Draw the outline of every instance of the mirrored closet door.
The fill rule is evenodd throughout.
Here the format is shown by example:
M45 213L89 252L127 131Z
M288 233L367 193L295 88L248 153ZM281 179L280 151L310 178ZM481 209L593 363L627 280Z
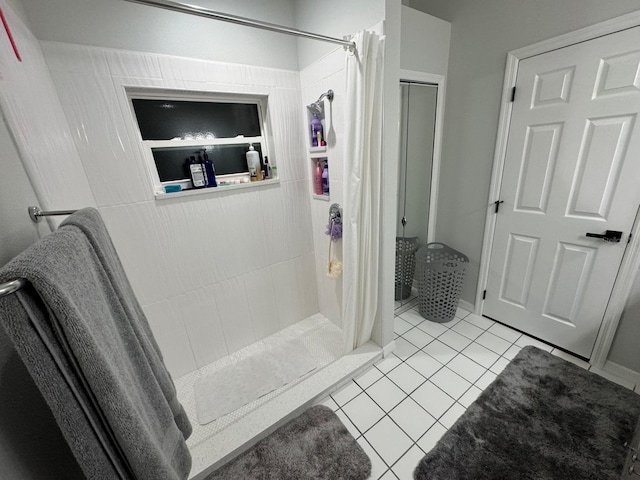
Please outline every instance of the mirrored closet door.
M433 152L436 114L437 86L432 84L400 81L401 111L400 151L396 241L395 276L395 305L397 309L417 300L417 287L414 283L414 274L416 266L416 251L427 242L433 159Z

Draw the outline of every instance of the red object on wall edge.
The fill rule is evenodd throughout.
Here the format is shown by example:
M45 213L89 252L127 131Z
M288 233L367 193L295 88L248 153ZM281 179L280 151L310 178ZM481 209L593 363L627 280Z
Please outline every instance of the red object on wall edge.
M10 29L5 17L3 10L0 7L0 18L1 20L8 37L16 57L21 63L22 60L18 50Z

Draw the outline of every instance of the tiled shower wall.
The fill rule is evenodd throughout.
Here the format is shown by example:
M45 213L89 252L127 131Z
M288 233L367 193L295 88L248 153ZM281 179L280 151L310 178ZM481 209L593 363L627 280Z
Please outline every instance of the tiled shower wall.
M307 168L302 139L299 72L47 42L42 47L96 201L106 222L135 291L149 319L171 373L177 378L319 311ZM274 150L270 159L278 168L281 183L249 189L207 192L200 195L155 201L150 175L146 169L136 124L124 87L147 87L198 91L267 94Z
M337 203L343 206L343 166L344 132L345 78L345 51L340 46L300 72L303 105L303 109L330 89L334 92L333 102L324 101L325 109L324 133L327 140L327 156L329 169L330 202L314 198L311 199L311 214L313 222L313 239L315 250L318 292L320 305L320 312L337 325L342 328L341 310L342 300L342 275L337 279L331 279L327 277L329 254L328 248L329 238L325 233L328 222L330 204ZM310 159L307 145L310 134L310 126L306 124L307 118L305 110L305 146L307 150L305 157L308 170L307 177L308 186L312 190L313 166L315 165ZM332 244L332 256L342 260L342 240Z

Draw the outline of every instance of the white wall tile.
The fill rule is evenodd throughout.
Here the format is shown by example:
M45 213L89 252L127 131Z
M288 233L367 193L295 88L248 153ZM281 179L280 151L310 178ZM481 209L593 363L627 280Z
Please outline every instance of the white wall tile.
M179 312L185 326L197 368L200 368L225 356L229 353L221 323L213 287L210 286L191 291L169 300Z
M318 313L319 309L318 295L318 291L316 279L315 260L315 256L312 252L295 258L296 275L300 299L301 317L306 318L314 314Z
M196 364L190 344L186 329L176 304L166 300L142 307L146 315L155 338L162 352L165 364L170 373L174 379L178 378L196 369Z
M294 259L271 266L270 269L274 290L274 294L278 311L280 328L285 328L293 324L301 318L301 303Z
M280 329L278 314L270 270L269 268L264 268L259 270L254 270L244 275L243 278L247 295L247 301L256 338L261 339L278 332Z
M253 328L247 300L248 300L247 293L244 282L240 277L231 279L215 284L213 288L220 316L220 320L228 348L230 354L254 342L256 338Z

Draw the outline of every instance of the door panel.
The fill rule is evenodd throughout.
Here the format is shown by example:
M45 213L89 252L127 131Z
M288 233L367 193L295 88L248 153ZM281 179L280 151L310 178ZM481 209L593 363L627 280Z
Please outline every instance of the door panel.
M637 117L640 103L640 28L634 28L522 60L519 66L500 197L503 202L497 217L483 314L585 357L590 356L627 242L628 235L640 202L640 128ZM585 236L586 232L604 233L607 229L624 231L621 243L609 243Z

